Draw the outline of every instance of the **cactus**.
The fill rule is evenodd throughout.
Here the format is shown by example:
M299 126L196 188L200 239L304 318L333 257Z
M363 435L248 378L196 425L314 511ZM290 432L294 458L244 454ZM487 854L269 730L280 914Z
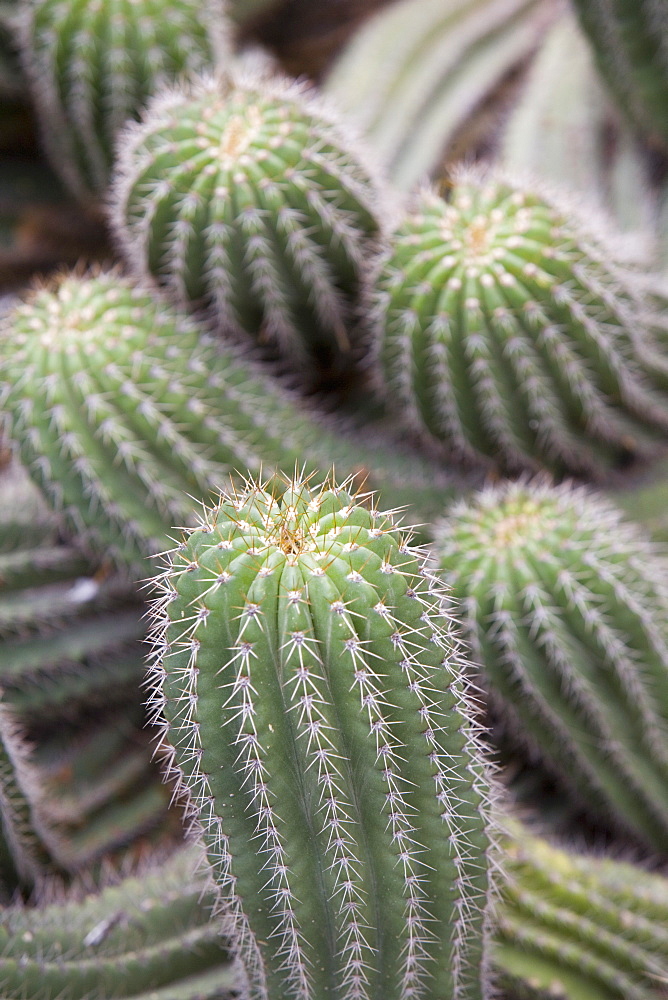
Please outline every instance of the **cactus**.
M650 378L639 320L642 298L637 279L611 260L611 248L548 198L500 180L469 175L455 185L450 203L427 191L397 233L395 245L380 274L376 299L382 331L376 349L379 385L418 434L466 460L499 464L504 471L550 469L560 475L570 472L602 480L612 467L634 456L647 456L659 450L668 428L668 396Z
M27 0L18 31L21 53L40 124L44 146L55 170L71 192L84 201L96 200L107 189L114 160L114 145L118 132L128 120L136 118L150 97L171 81L183 76L214 68L229 57L224 30L224 7L221 0L169 0L168 5L158 0L100 0L96 3L74 2L67 0Z
M183 305L208 306L213 322L226 333L275 349L299 370L315 369L334 375L347 370L363 348L352 327L361 290L365 287L368 259L376 253L384 226L379 182L357 149L320 100L296 83L248 74L200 80L197 84L160 96L149 107L142 122L127 129L119 146L118 177L114 185L111 214L123 253L140 276L152 275Z
M607 212L621 231L638 233L652 230L656 215L655 197L650 189L651 173L641 144L609 100L599 79L590 48L573 14L567 9L551 28L528 74L528 78L504 128L500 161L508 172L518 176L528 173L577 193L589 205Z
M481 491L473 500L456 505L435 529L434 560L440 576L452 587L476 661L514 741L525 745L585 806L658 851L665 851L668 837L668 566L642 534L602 497L569 485L554 487L541 483L507 483Z
M405 191L437 168L445 157L451 157L453 145L461 156L461 131L477 108L493 94L496 86L532 54L554 11L551 3L538 0L401 0L376 13L351 40L329 71L322 87L354 121L385 163L392 182Z
M50 1000L57 996L63 1000L112 1000L117 997L138 1000L233 1000L239 978L229 958L220 920L211 919L212 895L201 878L193 875L198 853L183 849L167 860L156 859L152 866L94 894L73 893L38 908L14 906L4 911L0 934L0 987L5 1000Z
M478 998L485 996L486 964L483 953L486 901L489 891L487 807L489 788L459 654L440 592L423 572L422 559L390 515L367 509L342 486L313 484L296 478L279 499L254 483L224 496L184 538L159 582L165 595L155 603L155 711L166 714L173 766L189 794L194 822L202 830L221 897L234 923L232 936L245 963L252 997L321 998Z
M10 315L0 335L0 402L9 418L22 460L57 510L62 511L77 545L145 577L144 557L167 548L173 527L193 518L190 495L206 497L237 471L268 472L279 464L312 470L334 464L347 475L366 466L372 485L384 487L383 497L395 503L414 502L419 510L421 496L432 508L443 506L452 485L429 464L400 458L396 448L350 439L313 418L230 347L205 335L195 323L112 271L81 278L68 275L57 280L53 289L42 288Z
M666 109L668 101L668 5L663 0L572 0L596 56L598 66L607 84L634 126L650 140L668 151L668 116Z
M496 910L494 962L513 997L521 1000L660 1000L665 997L668 980L668 880L632 864L599 857L589 857L554 847L544 840L532 835L515 822L503 842L503 873L500 902Z

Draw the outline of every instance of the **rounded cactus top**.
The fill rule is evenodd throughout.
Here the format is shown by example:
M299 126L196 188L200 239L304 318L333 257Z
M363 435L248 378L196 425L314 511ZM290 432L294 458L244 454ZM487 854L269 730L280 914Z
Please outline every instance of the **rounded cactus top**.
M215 324L245 339L272 346L298 362L328 368L355 354L350 341L357 302L384 225L379 182L364 156L321 101L299 84L248 71L203 79L189 87L163 94L151 104L141 125L130 127L120 145L119 174L114 188L112 217L125 255L139 273L153 275L180 303L207 307Z
M419 433L472 461L495 462L508 471L548 469L597 477L625 457L651 448L668 425L668 399L654 387L644 364L641 298L635 278L620 266L604 240L590 234L580 221L546 196L499 179L464 176L447 201L428 191L420 195L415 211L404 220L379 280L378 304L383 330L377 346L382 391L399 400L399 408Z
M115 156L114 145L118 133L128 120L136 119L149 99L166 85L185 76L213 69L232 58L227 36L224 0L130 0L97 0L71 3L67 0L27 0L20 22L20 37L23 60L33 95L44 144L53 165L72 192L85 200L101 196L107 188Z

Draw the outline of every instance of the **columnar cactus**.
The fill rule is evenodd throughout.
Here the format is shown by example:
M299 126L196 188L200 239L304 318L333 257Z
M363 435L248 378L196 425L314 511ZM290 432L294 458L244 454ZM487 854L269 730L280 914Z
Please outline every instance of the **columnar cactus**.
M223 1000L237 996L238 977L229 957L221 922L211 918L212 896L201 879L193 874L197 857L188 850L179 853L96 893L75 894L40 907L13 906L4 910L0 938L0 983L6 1000L51 1000L56 996L70 1000L112 1000L119 997L135 1000Z
M473 652L491 696L508 725L511 737L527 747L588 809L599 809L601 816L661 852L668 846L668 566L634 525L627 524L609 503L585 490L541 484L509 483L483 490L469 502L458 503L435 529L434 561L440 575L452 588Z
M575 854L552 846L513 822L510 835L503 841L503 872L500 902L496 910L494 961L513 997L523 1000L658 1000L665 998L668 979L668 880L660 875L651 874L630 863Z
M182 541L160 581L164 596L156 603L154 683L156 713L165 713L173 765L190 796L192 814L203 833L223 906L229 907L235 926L233 937L244 960L252 997L357 1000L485 997L484 934L489 883L488 780L475 729L469 692L441 592L424 572L422 558L389 515L367 509L343 487L294 480L280 500L255 483L225 496Z
M419 434L470 461L497 462L507 471L549 469L598 477L626 457L651 451L668 427L668 396L653 385L645 369L639 317L641 299L633 278L613 263L612 250L546 197L497 179L469 177L456 184L448 202L430 192L424 192L396 235L395 243L378 280L377 305L383 331L378 337L377 356L380 386Z
M634 125L649 138L668 150L668 17L668 4L663 0L572 0L582 25L592 45L603 77Z
M114 159L114 144L119 130L131 119L136 119L150 97L166 85L182 76L212 69L230 59L224 31L224 0L168 0L99 0L95 3L73 3L68 0L27 0L18 32L26 76L31 88L46 151L66 186L83 200L99 197L107 188Z
M237 472L268 473L279 465L312 470L333 465L346 475L361 469L393 504L419 500L421 486L434 504L442 505L449 484L428 465L399 457L396 448L345 439L342 433L319 422L230 347L204 334L195 323L113 271L87 277L65 276L38 290L11 313L0 330L0 400L22 460L57 510L62 511L77 545L146 575L145 556L168 547L172 529L193 516L190 495L207 497Z
M119 145L119 170L112 196L112 217L124 254L141 276L152 275L183 305L208 306L214 323L228 333L275 347L301 368L308 366L336 372L349 366L360 350L352 329L357 302L384 226L379 183L358 150L319 100L297 84L250 74L205 79L154 99L140 124L128 128Z

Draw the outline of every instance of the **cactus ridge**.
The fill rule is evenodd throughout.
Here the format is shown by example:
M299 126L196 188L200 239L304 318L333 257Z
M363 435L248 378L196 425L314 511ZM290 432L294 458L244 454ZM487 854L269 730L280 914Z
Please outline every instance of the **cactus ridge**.
M549 469L600 477L626 455L654 452L668 424L668 402L643 364L642 334L637 321L639 294L632 276L610 261L610 250L547 199L508 182L472 176L455 185L449 204L428 190L420 196L417 208L398 231L396 245L380 273L377 295L379 323L385 330L376 343L380 390L398 399L407 421L422 436L439 443L470 462L497 462L508 471Z
M495 962L505 979L523 998L555 994L568 1000L658 1000L668 973L668 882L633 865L617 861L574 854L556 848L512 822L504 847L505 866L497 915ZM654 912L647 911L646 899L653 899ZM559 992L550 993L549 985L559 984Z
M668 150L668 115L665 110L668 97L668 11L664 3L653 0L597 0L591 3L586 0L574 0L574 6L594 51L602 76L636 128L651 140Z
M577 794L588 796L623 828L632 830L660 851L666 843L668 804L664 796L668 774L668 638L664 622L667 597L665 564L652 545L608 503L581 489L521 483L490 488L452 509L450 517L437 526L434 557L443 578L452 585L478 662L503 715L512 722L512 737L524 740ZM566 769L556 764L568 757Z
M326 994L345 998L481 997L485 966L481 948L489 883L486 818L489 791L449 619L440 617L442 596L421 569L421 561L391 517L360 506L345 488L326 483L319 489L296 478L280 499L252 482L242 491L223 495L173 554L173 564L161 579L163 596L156 602L154 700L157 719L166 714L174 768L191 795L191 811L203 833L225 905L232 905L237 941L257 997L287 995L304 999ZM247 857L247 843L257 843L258 865ZM256 897L263 901L257 909L242 902Z
M238 979L229 959L220 921L211 919L212 894L193 872L197 854L183 849L164 862L81 899L79 892L37 908L14 906L4 911L1 933L0 988L6 1000L19 1000L29 996L34 1000L46 1000L57 995L65 1000L109 1000L122 997L150 1000L155 997L187 1000L230 997Z
M53 290L44 287L12 314L0 336L4 351L2 403L22 460L55 509L62 511L76 544L135 572L146 555L168 548L172 526L187 523L193 506L187 495L203 497L237 470L267 472L280 465L304 465L310 470L334 464L349 473L366 463L373 484L387 484L382 496L416 502L421 488L442 506L450 484L429 463L402 459L395 448L347 439L314 418L277 385L272 384L236 351L203 333L192 321L112 271L84 278L61 277Z
M149 106L143 122L129 127L119 145L118 177L112 193L112 217L123 252L141 277L152 275L183 305L207 306L216 326L248 342L270 343L299 366L347 368L360 348L351 343L356 306L368 269L368 259L377 252L382 231L380 182L323 104L299 85L248 73L226 78L205 78L190 87L163 94Z
M81 0L30 0L25 6L18 33L25 72L31 86L45 147L54 167L73 193L86 200L106 191L115 157L114 146L118 132L128 120L136 118L150 97L168 83L184 75L209 70L225 60L228 53L223 0L194 3L190 0L170 0L169 7L155 0L99 0L94 4Z

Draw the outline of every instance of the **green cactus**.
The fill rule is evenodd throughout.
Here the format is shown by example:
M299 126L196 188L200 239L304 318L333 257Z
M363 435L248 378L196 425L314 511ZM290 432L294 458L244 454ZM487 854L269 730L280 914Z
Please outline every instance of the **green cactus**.
M382 328L376 349L379 385L417 433L466 460L500 465L505 471L548 469L600 478L619 462L658 451L668 428L668 396L653 383L645 362L640 312L643 302L637 278L614 263L611 248L547 197L495 178L468 176L455 185L449 203L427 191L420 196L415 212L405 220L378 280L377 305Z
M235 925L233 936L247 969L253 997L336 998L479 998L487 995L483 942L489 889L487 808L490 792L461 663L440 592L423 572L422 558L390 516L366 509L344 487L294 480L280 499L250 481L241 491L225 495L178 547L160 583L165 595L156 603L154 683L156 712L166 714L173 766L190 795L193 818L203 833L221 897Z
M220 920L211 918L213 898L203 879L194 874L198 853L183 849L170 858L155 861L150 868L82 898L80 892L40 907L14 906L3 910L0 932L0 987L4 1000L54 1000L112 1000L119 997L135 1000L231 1000L238 995L239 976L230 960Z
M594 50L599 68L607 84L635 127L649 139L668 152L668 44L668 4L662 0L573 0L573 4Z
M589 857L554 847L513 822L503 844L503 872L500 901L495 914L495 938L494 961L502 980L516 1000L663 1000L668 986L668 881L659 874L651 874L633 864L597 857Z
M668 847L668 566L635 526L626 522L608 502L581 488L533 483L507 483L481 491L473 500L456 505L435 529L434 562L441 577L452 587L472 650L492 699L507 724L511 740L525 746L586 807L660 852Z
M112 194L112 218L123 253L140 276L153 275L181 305L208 306L213 322L226 333L270 348L289 358L298 371L316 368L331 375L348 369L362 349L361 337L353 328L356 307L385 222L379 182L343 129L316 96L294 82L250 73L207 79L155 99L141 123L127 129L120 144L118 175Z
M13 425L12 432L23 462L64 518L77 545L146 576L145 556L167 548L173 528L193 518L190 496L208 497L237 471L268 472L280 465L312 470L333 465L343 474L362 471L392 504L413 503L422 514L422 499L433 511L445 503L454 483L428 463L401 457L396 446L345 436L343 432L316 419L230 347L205 335L195 323L112 271L83 278L65 276L57 280L53 289L42 288L9 316L0 335L0 402Z
M168 0L98 0L94 3L76 0L26 0L18 31L22 59L35 104L45 149L55 170L72 193L84 201L95 200L106 191L115 157L114 145L118 132L129 119L136 119L150 97L176 78L211 69L230 58L224 28L224 6L222 0Z
M491 96L500 82L530 56L553 13L552 4L543 0L400 0L377 12L353 37L329 70L322 88L358 126L386 166L391 180L404 191L436 170L449 152L478 106Z

